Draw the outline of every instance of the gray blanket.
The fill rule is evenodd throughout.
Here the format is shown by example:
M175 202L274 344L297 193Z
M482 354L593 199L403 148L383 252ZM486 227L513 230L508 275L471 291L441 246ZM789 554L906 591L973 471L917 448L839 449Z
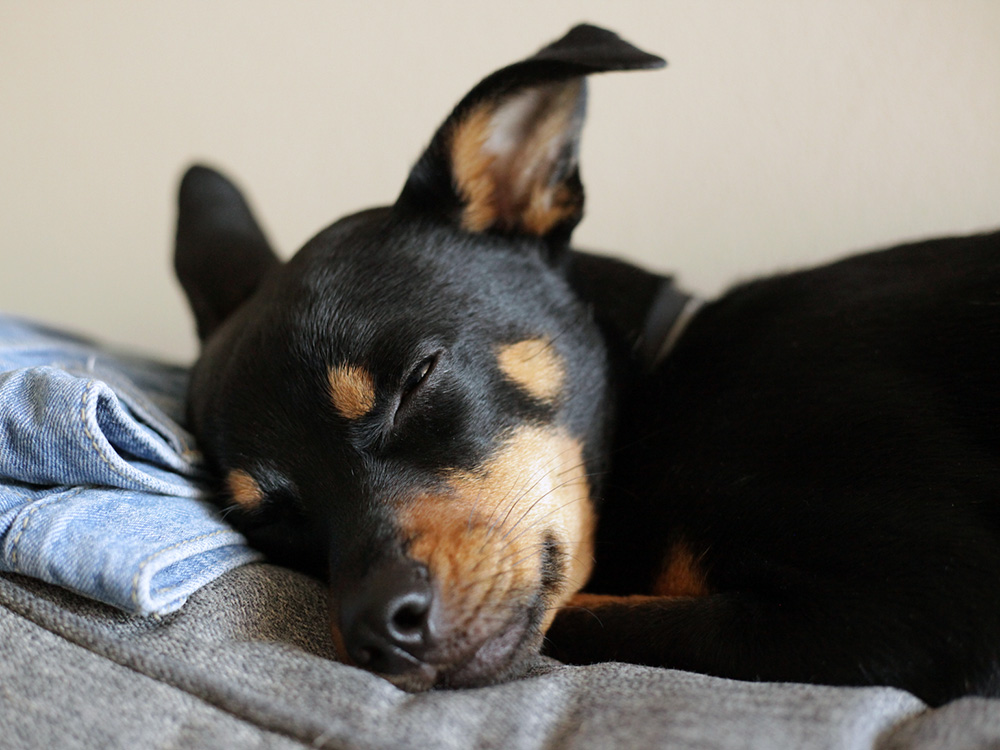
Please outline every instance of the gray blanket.
M335 654L325 627L325 596L322 586L304 576L261 563L234 570L193 596L182 610L163 618L137 618L33 580L9 574L0 577L0 748L628 748L1000 748L1000 702L967 697L932 712L909 694L890 689L849 689L787 684L750 684L674 671L615 664L571 668L543 658L520 680L483 689L406 694L377 677L333 661Z

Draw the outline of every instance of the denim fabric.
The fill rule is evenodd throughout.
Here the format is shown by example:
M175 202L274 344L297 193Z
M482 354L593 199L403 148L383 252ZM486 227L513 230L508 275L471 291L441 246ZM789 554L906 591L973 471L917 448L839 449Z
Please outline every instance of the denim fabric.
M25 321L0 315L0 569L36 577L134 613L163 615L180 607L191 593L234 567L259 558L204 499L203 477L192 438L180 425L187 377L184 369L133 356L112 353L87 342Z

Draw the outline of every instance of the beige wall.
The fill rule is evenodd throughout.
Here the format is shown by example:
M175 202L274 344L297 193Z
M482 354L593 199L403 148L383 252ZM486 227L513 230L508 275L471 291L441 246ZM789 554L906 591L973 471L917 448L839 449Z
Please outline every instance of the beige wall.
M575 237L582 247L613 248L656 268L677 270L690 287L709 293L749 273L829 258L841 252L901 239L1000 226L1000 1L983 0L661 0L600 2L429 0L419 2L111 1L0 0L0 307L179 359L195 352L192 327L169 265L175 183L185 163L202 158L226 168L248 189L274 241L287 255L324 224L347 211L392 200L429 135L459 97L484 74L531 52L581 19L603 24L671 61L666 72L610 75L594 80L582 170L589 197L588 216Z

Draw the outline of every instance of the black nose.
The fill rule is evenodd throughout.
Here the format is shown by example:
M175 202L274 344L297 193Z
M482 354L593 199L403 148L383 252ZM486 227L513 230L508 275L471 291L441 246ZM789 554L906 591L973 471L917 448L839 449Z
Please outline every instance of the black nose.
M394 559L377 565L359 584L343 594L340 604L340 620L341 630L349 656L357 665L382 674L397 675L412 671L422 666L424 656L433 644L433 636L428 625L433 595L426 567L411 560Z

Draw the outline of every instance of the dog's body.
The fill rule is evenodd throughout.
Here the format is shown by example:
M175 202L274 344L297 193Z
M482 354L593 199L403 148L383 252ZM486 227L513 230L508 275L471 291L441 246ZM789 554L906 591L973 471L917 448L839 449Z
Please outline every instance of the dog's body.
M586 73L663 64L603 30L579 26L562 40L482 81L455 109L415 167L396 205L346 217L316 237L286 265L277 260L235 188L211 170L192 168L182 187L176 264L205 343L191 383L190 420L219 475L235 523L275 560L330 578L333 634L345 657L410 689L483 684L513 674L545 641L548 653L575 663L617 659L750 679L897 685L935 704L964 693L1000 694L1000 442L999 437L1000 234L938 241L859 256L824 268L753 282L687 316L659 318L656 310L684 308L668 279L567 247L583 203L576 161Z

